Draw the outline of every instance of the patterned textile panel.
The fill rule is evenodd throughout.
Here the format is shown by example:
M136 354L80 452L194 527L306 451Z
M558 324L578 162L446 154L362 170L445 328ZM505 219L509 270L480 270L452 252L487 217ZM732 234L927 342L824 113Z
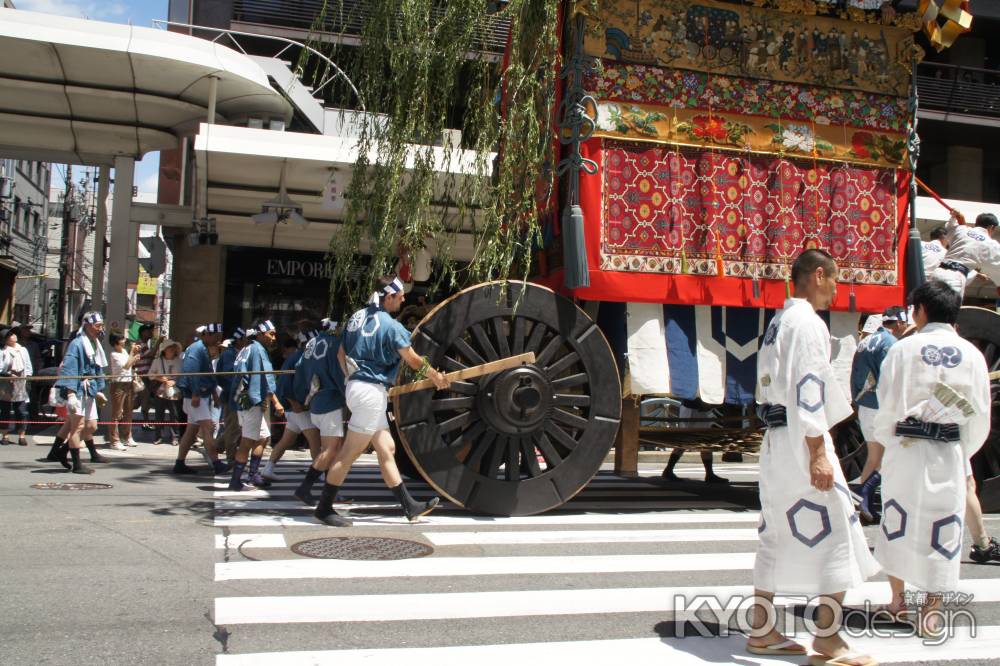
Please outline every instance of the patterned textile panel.
M766 328L776 310L769 309L601 302L598 307L597 322L612 348L631 395L669 395L678 399L699 399L708 404L750 405L754 402L757 353ZM835 370L848 395L850 368L856 346L855 336L859 315L855 313L823 313L821 315L831 329ZM639 373L649 368L662 368L655 376L649 372Z
M588 16L585 50L588 55L632 63L669 66L682 69L863 90L906 97L909 80L908 66L912 52L914 26L911 17L900 13L897 26L855 22L833 17L814 16L706 0L597 0L596 11L584 11Z
M717 275L716 257L722 259L726 276L786 279L792 261L803 248L820 247L829 250L840 267L841 282L894 285L897 281L894 231L896 223L896 188L895 171L716 152L709 149L680 149L607 140L602 151L605 198L601 241L601 270L681 274L683 257L688 261L687 271L695 275Z
M734 149L843 160L853 163L903 167L906 158L905 135L908 119L906 98L848 89L841 89L788 82L728 76L661 67L604 61L601 68L586 77L583 87L597 100L596 119L598 136L659 141L681 144L715 145Z

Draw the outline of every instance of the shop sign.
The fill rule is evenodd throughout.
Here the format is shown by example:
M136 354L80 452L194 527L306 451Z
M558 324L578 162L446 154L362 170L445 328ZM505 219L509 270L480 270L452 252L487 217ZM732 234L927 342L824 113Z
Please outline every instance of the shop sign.
M301 278L330 279L332 271L325 261L319 260L307 260L291 259L269 258L267 262L267 275L278 277Z

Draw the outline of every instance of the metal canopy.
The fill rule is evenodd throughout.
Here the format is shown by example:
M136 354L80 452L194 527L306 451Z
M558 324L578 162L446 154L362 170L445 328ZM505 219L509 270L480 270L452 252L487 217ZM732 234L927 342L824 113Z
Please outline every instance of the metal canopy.
M213 77L216 81L216 121L237 123L251 116L289 121L292 112L290 104L269 85L266 74L251 58L219 44L173 32L0 8L0 155L84 164L111 164L115 155L139 158L147 152L176 148L178 135L192 134L207 117Z

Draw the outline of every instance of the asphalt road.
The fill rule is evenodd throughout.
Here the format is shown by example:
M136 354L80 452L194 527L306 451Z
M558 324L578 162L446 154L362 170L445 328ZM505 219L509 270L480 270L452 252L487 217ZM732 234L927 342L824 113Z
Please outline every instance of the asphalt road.
M563 510L525 519L492 520L446 506L414 526L402 521L370 458L359 463L343 488L359 521L354 529L337 530L316 524L290 495L306 464L303 454L294 451L280 468L282 480L269 490L232 496L209 475L177 479L167 473L176 449L143 444L127 453L107 452L116 459L88 478L66 474L56 465L36 462L48 448L0 447L0 511L8 535L0 544L0 664L431 664L590 663L655 661L672 664L750 664L803 663L747 656L742 636L679 638L675 594L744 594L750 581L757 522L756 463L717 465L717 472L733 481L731 487L705 486L698 463L681 463L677 472L690 481L660 484L661 463L644 465L641 479L625 480L603 472ZM1000 653L1000 565L964 564L962 588L971 591L978 630L975 639L965 629L943 646L927 647L914 638L858 639L885 663L997 664ZM372 536L411 540L434 550L420 559L365 562L303 558L289 548L305 540L330 536ZM35 490L31 484L54 481L108 482L112 489L84 491ZM857 598L884 601L886 585L872 582ZM698 613L706 629L720 633L710 614ZM409 484L418 499L430 492L422 483ZM1000 533L1000 519L988 523Z

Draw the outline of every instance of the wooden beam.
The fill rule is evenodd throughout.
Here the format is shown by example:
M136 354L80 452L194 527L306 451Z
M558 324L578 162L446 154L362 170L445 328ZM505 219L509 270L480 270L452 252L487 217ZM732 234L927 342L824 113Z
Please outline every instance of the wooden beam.
M614 471L616 475L632 477L638 476L640 406L638 398L630 396L622 399L622 415L618 433L615 442Z
M496 373L501 371L535 362L535 352L529 352L466 368L446 374L444 375L450 381L458 381ZM390 388L388 393L389 397L434 388L434 383L429 378L411 383Z

